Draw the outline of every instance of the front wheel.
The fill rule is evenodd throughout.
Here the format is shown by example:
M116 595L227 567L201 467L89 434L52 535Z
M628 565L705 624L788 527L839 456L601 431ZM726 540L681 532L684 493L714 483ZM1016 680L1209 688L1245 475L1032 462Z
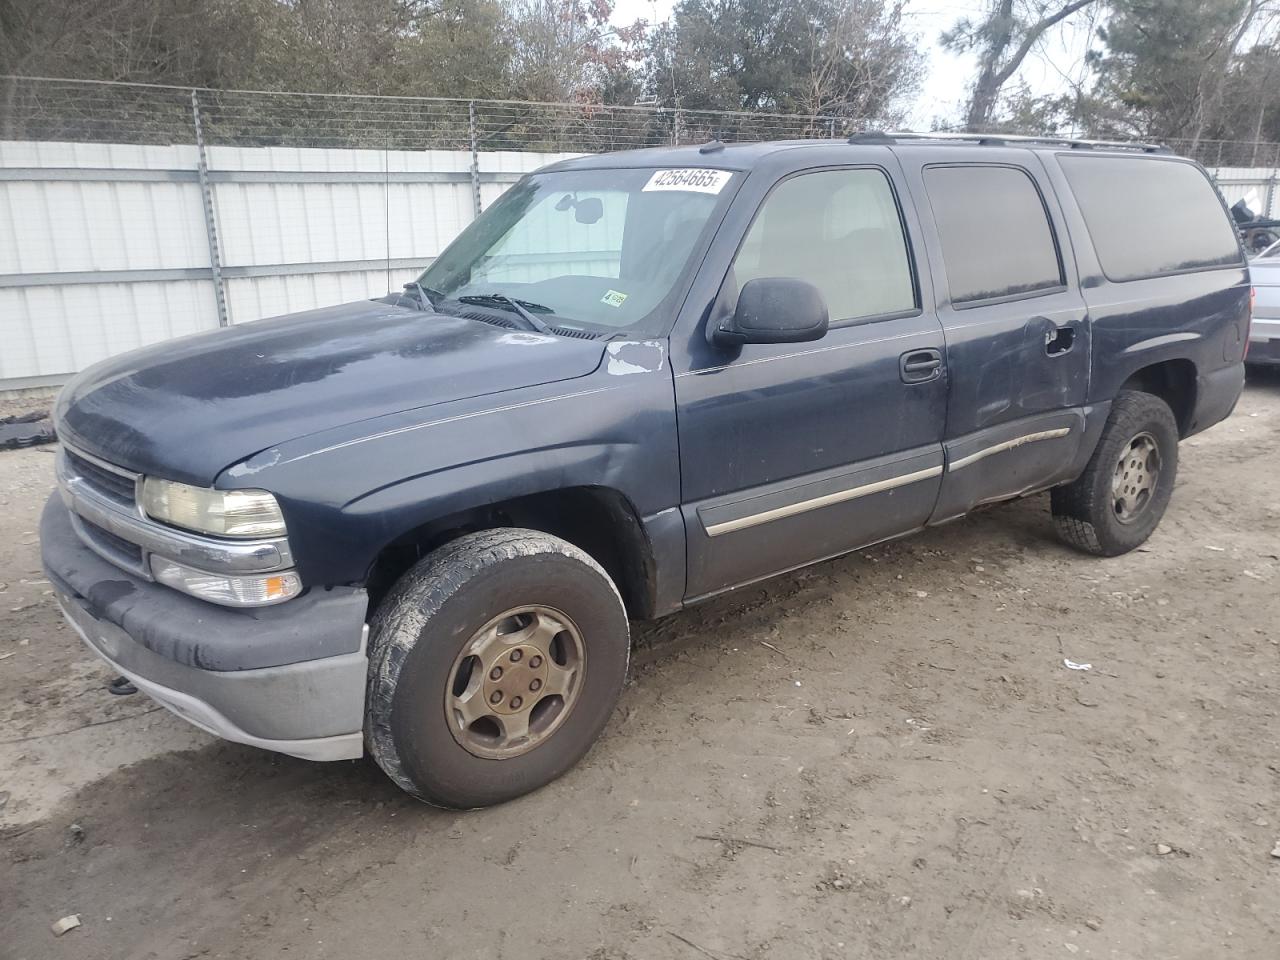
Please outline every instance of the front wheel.
M610 717L625 678L630 648L628 622L621 598L606 572L586 553L559 538L531 530L499 529L465 536L431 553L403 576L372 617L365 742L375 761L404 790L430 803L451 808L475 808L503 802L540 787L564 773L585 754Z
M1081 550L1099 556L1116 556L1132 550L1148 539L1165 512L1174 486L1178 463L1178 428L1172 412L1163 399L1141 391L1121 391L1114 401L1099 443L1083 474L1075 482L1051 490L1051 508L1058 533L1065 542Z

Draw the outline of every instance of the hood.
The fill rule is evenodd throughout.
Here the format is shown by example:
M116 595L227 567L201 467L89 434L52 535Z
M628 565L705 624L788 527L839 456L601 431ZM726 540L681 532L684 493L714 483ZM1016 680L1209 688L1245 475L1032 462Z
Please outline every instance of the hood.
M58 398L57 431L76 446L128 469L207 486L223 469L268 447L330 428L390 413L587 375L599 366L605 344L503 328L472 319L435 315L373 301L319 309L172 341L103 361L74 378Z

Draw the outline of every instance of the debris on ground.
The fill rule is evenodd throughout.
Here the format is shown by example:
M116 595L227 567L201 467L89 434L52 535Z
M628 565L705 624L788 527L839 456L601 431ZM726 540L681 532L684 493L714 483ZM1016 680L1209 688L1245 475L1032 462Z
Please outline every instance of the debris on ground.
M820 880L816 885L818 889L829 889L839 891L847 891L851 889L855 886L855 881L846 875L837 872Z
M1088 671L1092 669L1092 663L1082 663L1074 661L1065 657L1063 663L1068 669L1080 671Z
M54 442L56 438L47 410L19 415L0 417L0 450L32 446Z
M73 929L82 925L78 914L73 914L61 918L51 924L51 929L55 936L60 936Z
M125 696L137 693L138 689L128 677L121 675L113 679L107 686L108 692L113 695L120 696Z

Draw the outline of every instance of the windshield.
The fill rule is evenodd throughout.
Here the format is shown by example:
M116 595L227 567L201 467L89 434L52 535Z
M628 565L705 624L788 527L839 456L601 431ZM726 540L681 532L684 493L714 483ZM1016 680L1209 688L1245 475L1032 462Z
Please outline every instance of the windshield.
M673 296L691 253L721 203L728 201L733 173L716 169L577 169L533 175L515 185L477 219L418 278L441 312L473 311L477 305L489 309L525 309L554 328L570 328L601 334L655 335L666 331Z

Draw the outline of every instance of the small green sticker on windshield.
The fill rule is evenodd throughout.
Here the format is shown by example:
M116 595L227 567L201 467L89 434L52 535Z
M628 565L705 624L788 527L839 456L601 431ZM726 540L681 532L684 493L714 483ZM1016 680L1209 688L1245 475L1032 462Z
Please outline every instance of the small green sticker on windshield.
M612 307L621 307L629 295L610 289L604 295L601 299L601 302Z

